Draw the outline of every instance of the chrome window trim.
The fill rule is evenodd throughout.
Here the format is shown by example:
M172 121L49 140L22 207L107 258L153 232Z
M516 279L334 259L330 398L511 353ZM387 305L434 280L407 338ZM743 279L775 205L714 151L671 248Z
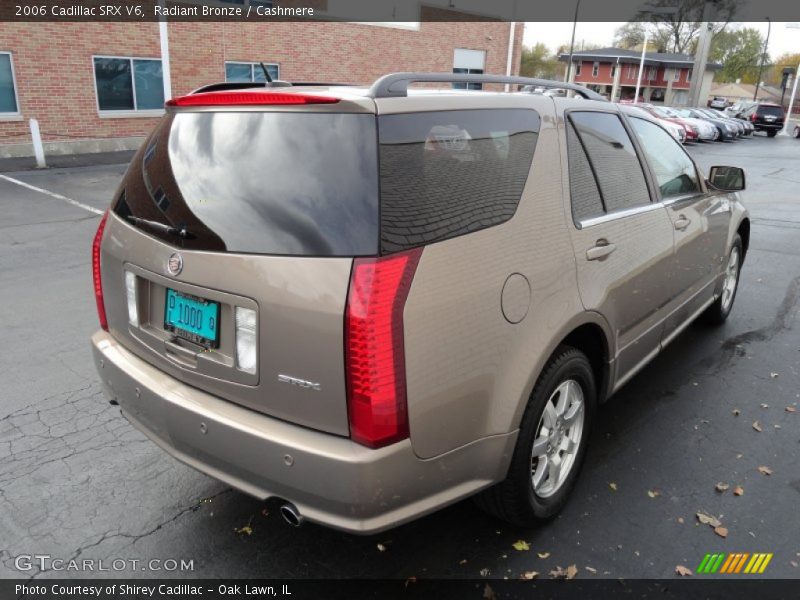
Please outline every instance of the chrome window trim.
M600 216L587 219L578 222L579 229L590 227L604 223L645 213L664 208L664 202L652 202L652 203L631 208L608 213Z

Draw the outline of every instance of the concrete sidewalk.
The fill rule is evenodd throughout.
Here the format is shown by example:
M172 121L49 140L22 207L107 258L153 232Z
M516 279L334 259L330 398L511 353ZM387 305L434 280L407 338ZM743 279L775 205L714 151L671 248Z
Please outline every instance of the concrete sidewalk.
M47 168L58 168L81 167L104 165L125 164L129 163L136 151L114 151L88 154L58 155L46 156ZM0 158L0 173L17 172L37 169L35 157L18 157L16 158Z

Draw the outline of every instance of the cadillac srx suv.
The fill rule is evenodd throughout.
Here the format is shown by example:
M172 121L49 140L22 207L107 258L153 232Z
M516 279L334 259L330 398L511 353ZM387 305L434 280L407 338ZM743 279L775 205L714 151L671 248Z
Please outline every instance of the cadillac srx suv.
M554 515L566 501L584 457L595 410L698 316L720 324L731 311L750 236L750 221L735 192L744 188L744 173L737 167L713 167L707 180L678 142L644 112L610 103L578 85L500 76L402 73L385 76L369 87L286 84L216 84L167 102L166 114L135 156L99 226L93 245L94 287L101 328L92 338L94 358L106 394L133 424L174 457L255 497L280 499L284 518L296 525L304 519L356 533L369 533L396 526L473 494L490 513L523 526ZM567 89L566 97L502 90L499 84ZM495 85L498 91L434 90L435 82Z

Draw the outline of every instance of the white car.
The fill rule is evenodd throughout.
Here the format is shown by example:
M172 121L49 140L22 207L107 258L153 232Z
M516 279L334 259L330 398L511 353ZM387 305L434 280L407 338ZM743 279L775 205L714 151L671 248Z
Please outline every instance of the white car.
M656 122L662 127L670 133L670 135L682 144L686 142L686 132L683 127L671 121L664 119L658 117L649 111L634 105L625 104L621 104L627 114L630 114ZM653 106L648 104L647 107Z
M698 128L698 132L699 140L706 141L714 141L720 136L719 132L715 125L709 121L693 117L688 110L679 108L671 108L670 110L675 113L676 116L689 122Z

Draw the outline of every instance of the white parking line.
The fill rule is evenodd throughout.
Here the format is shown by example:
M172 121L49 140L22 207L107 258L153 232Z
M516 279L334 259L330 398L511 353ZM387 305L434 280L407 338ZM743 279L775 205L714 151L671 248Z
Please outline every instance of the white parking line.
M103 211L91 206L50 191L37 187L16 179L0 174L0 179L2 179L37 192L42 193L65 202L82 209L98 215L104 214L104 211Z

